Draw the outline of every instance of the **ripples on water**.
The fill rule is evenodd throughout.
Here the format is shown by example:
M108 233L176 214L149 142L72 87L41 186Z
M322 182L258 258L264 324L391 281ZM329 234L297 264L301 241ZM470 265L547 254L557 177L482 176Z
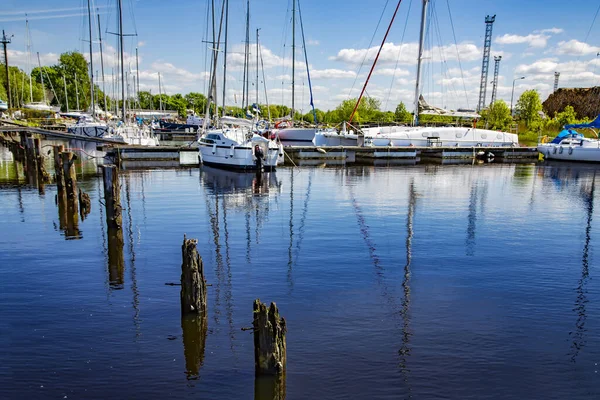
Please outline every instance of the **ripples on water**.
M43 194L27 184L18 163L3 161L0 165L0 221L0 305L0 392L4 398L270 398L284 390L288 399L327 398L529 398L583 399L600 397L600 293L594 239L600 227L595 214L596 167L587 165L524 165L373 167L281 169L258 182L253 174L237 174L213 169L122 171L123 239L116 241L106 229L101 181L93 176L80 177L80 186L92 197L92 213L83 221L65 221L56 208L54 184L46 186ZM251 325L253 298L276 302L288 323L288 370L285 388L254 379L252 335L239 329ZM180 319L179 287L164 284L179 281L183 233L197 239L210 284L208 317Z

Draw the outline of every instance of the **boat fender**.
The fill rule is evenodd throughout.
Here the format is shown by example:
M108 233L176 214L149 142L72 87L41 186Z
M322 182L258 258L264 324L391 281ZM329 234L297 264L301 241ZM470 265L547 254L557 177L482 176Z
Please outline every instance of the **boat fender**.
M281 158L284 154L283 145L280 143L278 147L279 151L279 155Z
M319 153L326 154L327 152L323 149L321 147L317 147L316 149Z
M212 150L212 154L215 154L217 149L217 146L216 141L213 145Z
M229 155L232 159L234 156L234 145L232 144L230 148L230 153Z
M563 148L561 145L559 149L559 154L562 154L563 152Z
M569 147L569 151L568 154L571 155L573 154L573 147Z

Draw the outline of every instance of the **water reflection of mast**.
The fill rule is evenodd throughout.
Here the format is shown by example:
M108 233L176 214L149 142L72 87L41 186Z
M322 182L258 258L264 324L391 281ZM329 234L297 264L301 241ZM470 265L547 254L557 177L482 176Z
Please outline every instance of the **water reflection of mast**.
M476 183L472 183L471 190L469 206L468 220L466 244L466 256L474 256L475 238L476 229L477 213L477 194L478 188Z
M299 226L298 233L298 239L296 245L296 254L294 264L294 266L297 262L298 257L300 253L301 246L304 236L305 224L307 213L308 207L308 203L310 198L312 182L313 174L312 169L309 175L309 180L305 199L303 207L303 210Z
M290 210L289 233L290 237L288 251L288 271L287 278L290 289L293 289L292 270L292 266L293 262L292 258L293 236L294 235L293 228L293 218L294 196L294 172L295 171L291 170L290 179Z
M233 325L232 283L231 262L229 249L229 234L227 220L227 204L225 195L223 195L222 207L223 211L223 222L225 241L225 261L227 268L226 274L227 276L227 282L225 286L225 301L227 318L229 327L230 349L235 355L234 349L235 331Z
M219 241L219 223L218 219L219 211L219 199L218 195L215 195L215 206L214 213L210 206L210 202L207 195L206 200L207 211L210 218L210 222L213 235L213 240L215 247L216 259L215 257L216 265L215 273L217 280L217 284L215 287L215 297L214 318L216 323L219 324L220 306L220 289L222 281L222 275L221 273L223 265L220 242ZM215 186L215 194L217 190Z
M585 287L589 278L589 249L591 237L591 226L593 214L594 201L595 181L596 173L594 173L590 194L586 196L586 201L587 221L585 233L585 239L582 258L582 274L576 290L577 296L574 309L577 312L576 331L569 333L573 336L571 348L572 350L571 361L575 362L579 353L586 343L585 335L586 331L585 325L587 318L586 310L587 294Z
M139 293L137 285L135 261L136 257L134 245L134 241L131 206L130 185L129 173L125 177L125 186L127 209L128 229L129 249L131 257L130 260L130 269L132 284L133 301L132 303L134 310L134 317L133 319L136 330L136 337L139 337L141 334L139 320Z
M24 213L23 199L22 198L21 186L19 182L19 164L15 157L14 165L15 163L15 169L17 185L16 185L18 197L19 210L21 215L21 222L25 222Z
M409 344L412 334L410 331L410 282L411 272L412 250L413 228L414 213L416 206L416 194L414 181L414 177L411 181L409 189L409 196L408 211L406 225L407 232L406 243L406 262L404 270L402 286L404 296L400 313L403 319L402 334L402 345L399 351L400 361L400 368L406 383L410 370L407 364L407 360L410 355L410 349Z

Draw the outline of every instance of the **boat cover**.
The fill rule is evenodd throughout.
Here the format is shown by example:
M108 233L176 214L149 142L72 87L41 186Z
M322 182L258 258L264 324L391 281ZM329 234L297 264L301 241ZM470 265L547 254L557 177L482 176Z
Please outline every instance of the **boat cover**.
M562 131L557 135L557 137L550 143L558 144L565 138L570 136L576 138L583 138L582 134L570 129L566 129Z
M592 121L588 123L576 124L565 125L564 127L565 129L578 128L595 128L600 129L600 115L599 115Z

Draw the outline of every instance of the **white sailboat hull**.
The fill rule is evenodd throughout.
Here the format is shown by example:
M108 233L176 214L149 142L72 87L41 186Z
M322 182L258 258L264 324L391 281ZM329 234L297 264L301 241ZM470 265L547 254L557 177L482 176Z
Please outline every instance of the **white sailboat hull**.
M308 144L313 141L316 132L316 128L286 128L282 129L274 129L272 132L272 138L275 139L277 138L282 141L305 142Z
M385 127L383 128L367 128L364 130L365 134L365 145L380 146L404 146L427 147L435 146L454 147L501 147L514 146L518 145L518 135L509 133L482 129L459 127Z
M72 126L68 128L68 132L74 135L100 138L109 132L109 128L107 124L99 123L86 123L84 124L77 124Z
M538 144L538 151L543 154L546 159L562 160L569 161L596 162L600 162L600 142L596 140L591 140L583 142L583 145L575 144L566 144L544 143Z
M315 146L356 146L357 144L358 135L352 133L348 133L344 134L333 131L322 131L315 134L314 142Z

